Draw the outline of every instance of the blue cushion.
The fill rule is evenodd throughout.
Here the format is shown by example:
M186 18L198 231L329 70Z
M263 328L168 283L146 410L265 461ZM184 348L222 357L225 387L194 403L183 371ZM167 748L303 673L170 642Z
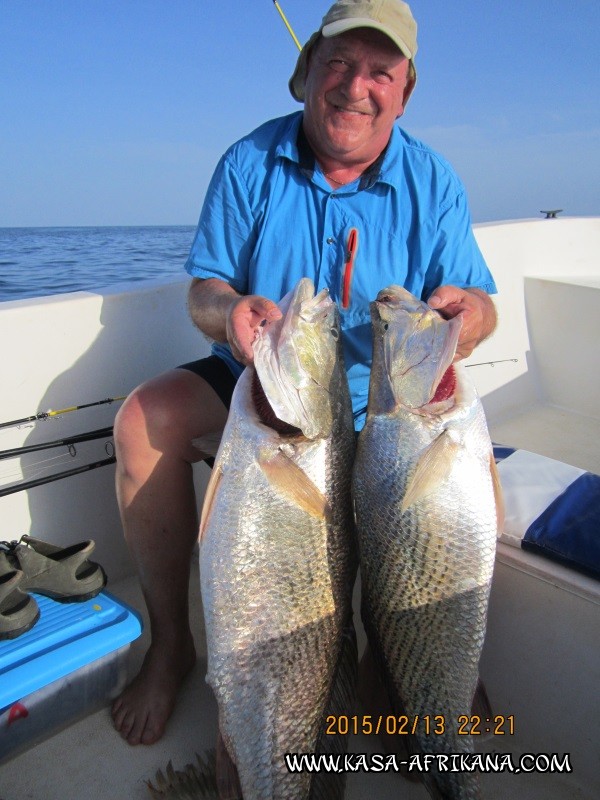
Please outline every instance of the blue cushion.
M509 447L502 445L493 443L493 453L496 463L498 463L514 453L516 451L515 448Z
M600 476L589 473L585 473L578 478L546 508L544 512L529 526L522 540L523 549L536 552L579 570L596 578L600 578Z

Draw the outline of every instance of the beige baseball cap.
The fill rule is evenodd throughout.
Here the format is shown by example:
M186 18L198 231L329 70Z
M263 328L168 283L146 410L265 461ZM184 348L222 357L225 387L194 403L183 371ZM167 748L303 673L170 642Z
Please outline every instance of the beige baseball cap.
M323 18L320 29L312 35L301 51L293 74L289 82L290 91L295 100L303 103L307 63L311 51L319 36L332 37L356 28L369 27L380 31L390 38L410 61L410 75L416 83L416 70L414 64L414 58L417 51L417 25L408 4L400 0L337 0L331 7Z

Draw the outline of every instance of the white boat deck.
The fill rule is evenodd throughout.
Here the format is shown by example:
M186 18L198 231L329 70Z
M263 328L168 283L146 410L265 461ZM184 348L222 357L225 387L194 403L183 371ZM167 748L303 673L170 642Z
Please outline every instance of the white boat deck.
M552 458L596 474L600 474L600 420L551 405L538 404L525 410L508 420L490 425L490 435L494 443L527 450Z
M84 796L97 800L147 800L150 796L144 783L171 760L176 770L195 760L195 754L214 747L217 724L216 705L205 679L206 660L197 568L193 568L190 595L195 637L199 655L197 665L187 680L165 736L156 745L132 747L125 743L113 728L108 708L93 714L0 767L0 800L81 800ZM594 800L593 796L577 788L576 775L514 774L483 775L482 782L485 800ZM422 785L411 783L397 774L359 774L348 777L346 800L427 800L429 795ZM529 751L516 738L504 736L482 743L482 751L513 752L515 764L521 753ZM136 608L144 609L136 579L128 579L110 587L111 591ZM376 737L350 736L350 749L354 752L382 752ZM133 644L130 653L132 675L137 672L148 639L146 632Z

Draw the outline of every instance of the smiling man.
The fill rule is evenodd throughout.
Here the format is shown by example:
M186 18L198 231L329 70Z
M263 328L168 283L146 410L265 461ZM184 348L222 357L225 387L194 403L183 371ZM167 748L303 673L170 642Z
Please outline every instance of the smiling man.
M335 183L346 184L360 176L375 160L385 148L388 143L392 126L403 111L414 82L409 70L410 62L387 36L375 29L361 28L344 33L334 38L319 37L309 57L304 90L305 103L303 119L303 129L325 175Z
M304 275L312 279L318 291L326 286L341 310L345 357L357 429L363 426L367 401L371 354L369 305L382 287L399 283L446 316L463 316L458 355L464 357L493 330L496 314L488 294L496 289L473 236L464 188L446 161L397 125L415 85L416 24L408 6L399 0L341 0L333 5L301 53L289 86L294 99L304 103L304 110L266 123L232 146L219 162L207 193L186 268L191 277L188 308L197 327L214 341L211 357L179 367L142 385L126 400L116 420L117 488L125 534L138 570L150 616L152 641L140 674L113 706L114 725L131 744L154 742L162 735L181 683L195 661L187 604L190 559L197 534L197 509L190 464L213 455L208 444L223 429L233 387L245 365L252 362L252 343L257 327L266 319L281 316L276 304ZM201 450L191 442L206 441Z

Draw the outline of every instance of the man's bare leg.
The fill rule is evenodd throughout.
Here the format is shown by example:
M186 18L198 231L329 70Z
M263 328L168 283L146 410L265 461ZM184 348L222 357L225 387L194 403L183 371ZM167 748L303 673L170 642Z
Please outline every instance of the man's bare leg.
M151 643L139 674L114 703L112 713L115 727L130 744L151 744L161 737L173 709L180 685L194 665L196 654L189 623L188 594L191 556L198 532L197 504L193 483L192 464L204 457L192 444L193 439L223 428L228 412L215 392L202 378L187 370L176 369L146 383L131 395L120 410L115 423L115 440L117 451L117 493L125 536L136 568L150 617Z

